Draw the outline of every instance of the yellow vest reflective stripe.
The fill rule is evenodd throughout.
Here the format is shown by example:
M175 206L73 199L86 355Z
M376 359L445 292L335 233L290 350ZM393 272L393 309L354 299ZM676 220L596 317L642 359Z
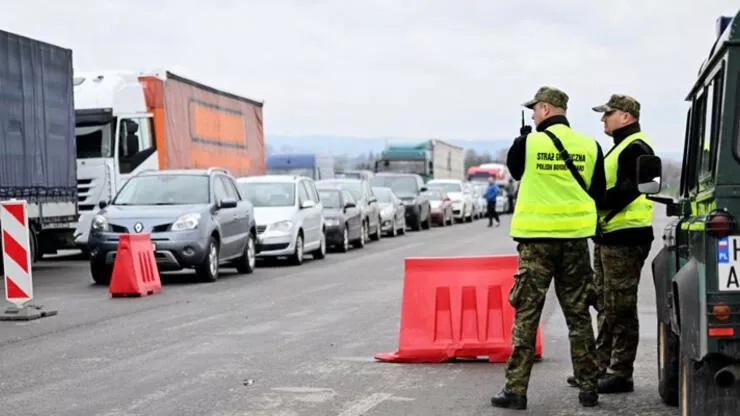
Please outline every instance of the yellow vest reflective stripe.
M582 189L565 164L550 138L545 133L537 132L529 135L526 140L525 170L521 180L511 226L510 236L517 238L581 238L594 236L597 222L596 205L587 192ZM597 145L594 139L576 132L564 124L557 124L546 128L559 138L570 155L588 187L591 182L598 153Z
M653 202L647 199L645 195L641 195L607 222L605 222L605 218L612 210L599 210L599 220L602 232L606 233L623 229L651 226L653 214ZM638 139L642 141L652 148L651 143L642 132L638 132L631 135L623 140L606 155L604 160L607 189L608 190L616 186L619 156L624 149L628 147L631 143Z

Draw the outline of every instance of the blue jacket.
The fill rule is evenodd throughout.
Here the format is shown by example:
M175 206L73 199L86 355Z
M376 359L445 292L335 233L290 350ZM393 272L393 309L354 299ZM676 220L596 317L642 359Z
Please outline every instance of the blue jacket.
M495 182L490 184L489 185L486 191L485 197L488 203L489 202L495 202L499 192L499 190L498 186Z

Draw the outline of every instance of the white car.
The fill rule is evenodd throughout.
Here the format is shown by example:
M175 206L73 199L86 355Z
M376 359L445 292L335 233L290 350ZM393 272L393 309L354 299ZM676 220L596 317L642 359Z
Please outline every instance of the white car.
M456 220L461 222L463 221L472 222L474 213L473 196L470 191L461 180L449 179L435 179L427 182L427 188L440 188L444 189L452 200L453 215Z
M257 227L257 257L288 257L291 262L298 265L303 263L305 253L310 253L316 259L323 259L326 254L326 239L324 225L323 207L313 180L306 177L287 175L265 175L259 176L238 178L237 183L243 195L252 203Z

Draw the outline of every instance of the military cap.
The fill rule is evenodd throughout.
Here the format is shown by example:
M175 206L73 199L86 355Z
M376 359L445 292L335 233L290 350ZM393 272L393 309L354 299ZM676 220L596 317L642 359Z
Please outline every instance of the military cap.
M636 118L639 118L640 114L640 103L632 97L620 94L613 94L607 103L593 108L594 111L599 112L609 112L619 110L630 114Z
M569 97L565 92L553 87L544 86L539 88L533 99L521 104L527 108L532 109L537 102L546 102L556 107L567 109L567 105Z

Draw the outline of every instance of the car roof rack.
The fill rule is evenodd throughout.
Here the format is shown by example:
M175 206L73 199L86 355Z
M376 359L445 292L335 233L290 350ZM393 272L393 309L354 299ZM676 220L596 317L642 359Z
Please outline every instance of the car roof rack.
M209 175L214 172L219 172L224 173L228 175L229 173L230 172L226 169L221 167L211 167L207 169L207 174L209 174Z

